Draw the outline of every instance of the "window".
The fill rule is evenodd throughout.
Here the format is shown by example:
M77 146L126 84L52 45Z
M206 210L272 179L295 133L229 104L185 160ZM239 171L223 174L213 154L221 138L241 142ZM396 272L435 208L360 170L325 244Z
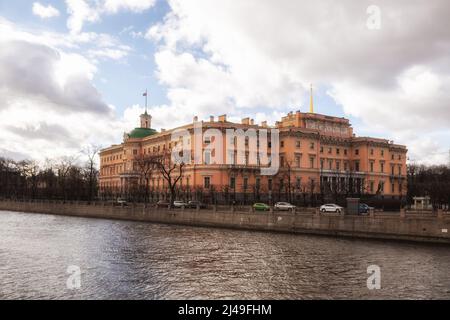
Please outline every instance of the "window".
M329 170L332 170L332 166L333 160L329 160L328 163Z
M279 190L282 190L284 187L284 180L285 179L281 178L279 180Z
M298 140L296 142L296 148L300 148L301 146L301 142L302 141Z
M395 193L395 185L393 182L391 185L391 192L394 193Z
M370 181L370 192L373 193L374 191L374 181Z
M336 161L336 170L338 170L339 172L340 168L340 161Z
M382 158L384 155L384 151L385 150L381 149L381 154Z
M384 162L380 162L380 172L383 173L384 173Z
M300 189L301 185L301 177L296 177L296 188L299 189Z
M370 172L374 172L374 162L370 162Z
M207 136L205 136L204 139L204 143L208 143L207 144L211 143L211 137Z
M331 154L332 153L332 149L330 146L328 149L328 154Z
M259 190L260 188L260 184L261 186L260 181L260 177L256 177L255 184L256 189Z
M209 189L210 187L210 177L204 177L204 188Z
M272 183L273 185L272 180L271 178L269 179L268 180L268 190L271 191L272 191Z
M315 161L314 157L310 157L310 168L314 168L314 159Z
M248 177L244 177L243 180L243 189L246 190L248 189Z
M280 147L283 148L284 146L284 141L280 141Z
M346 161L344 161L344 170L347 171L348 169L348 162Z
M373 157L374 153L374 149L370 149L370 155L372 155Z
M391 155L391 160L394 160L394 154Z
M299 155L298 154L295 158L296 167L300 168L299 167L301 166L301 156Z
M402 165L399 165L398 168L398 175L401 175L402 167Z
M138 151L137 153L137 149L134 149L133 151L133 155L137 155Z
M204 163L207 164L211 164L211 151L209 150L205 150L204 155Z
M401 155L398 155L398 160L401 160Z
M394 172L394 165L391 165L391 175L392 175L396 174Z
M355 155L359 155L359 149L355 149Z
M356 161L355 164L355 171L358 172L360 171L359 165L359 161Z
M231 189L235 189L236 179L235 177L230 177L230 187Z
M321 146L320 149L320 153L323 153L323 146Z
M280 156L280 166L283 167L284 167L284 165L285 161L284 156Z
M228 160L227 158L228 164L233 165L235 164L235 152L233 151L229 151L228 154Z
M336 154L340 155L338 154L340 154L340 149L338 147L336 150Z
M320 159L320 169L324 169L324 160L322 159Z
M310 142L310 149L312 149L312 151L315 147L315 146L314 142Z
M383 192L384 192L384 181L380 181L380 191Z
M347 155L347 149L344 149L344 155Z

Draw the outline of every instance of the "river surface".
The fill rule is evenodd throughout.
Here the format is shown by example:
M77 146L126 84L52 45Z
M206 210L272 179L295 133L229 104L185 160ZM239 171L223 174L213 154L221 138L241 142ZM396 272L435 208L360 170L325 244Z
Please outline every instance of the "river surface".
M180 226L35 214L17 213L0 211L0 299L198 299L361 299L404 298L435 299L450 298L450 247L436 245L284 234ZM381 289L369 290L367 286L367 268L371 265L380 266ZM77 277L77 267L82 273Z

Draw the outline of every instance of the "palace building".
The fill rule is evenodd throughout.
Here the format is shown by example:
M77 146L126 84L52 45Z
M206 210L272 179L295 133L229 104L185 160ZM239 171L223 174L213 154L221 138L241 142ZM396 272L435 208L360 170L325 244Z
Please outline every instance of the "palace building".
M152 117L146 112L140 116L140 126L125 134L123 143L100 150L100 194L106 198L124 197L140 200L144 194L149 202L168 198L168 182L159 171L144 172L137 162L139 158L169 151L176 147L177 141L172 141L172 133L181 129L192 135L192 142L196 123L205 132L210 129L225 133L227 129L279 130L279 170L273 175L262 175L260 165L248 162L248 151L244 163L239 163L235 160L225 163L217 163L211 160L211 153L203 151L203 161L199 163L189 163L182 168L181 177L176 186L177 198L181 200L198 200L210 203L239 203L288 201L300 204L349 197L376 197L382 199L403 199L406 194L406 170L407 148L385 139L356 136L348 119L313 113L311 101L311 111L306 113L298 111L289 113L270 127L265 121L257 125L253 119L245 118L239 123L229 122L225 114L216 118L212 116L206 121L199 121L195 116L192 122L178 128L158 131L151 128ZM201 143L204 147L211 143L211 138L203 134ZM250 145L247 137L244 146ZM226 145L226 134L222 145Z

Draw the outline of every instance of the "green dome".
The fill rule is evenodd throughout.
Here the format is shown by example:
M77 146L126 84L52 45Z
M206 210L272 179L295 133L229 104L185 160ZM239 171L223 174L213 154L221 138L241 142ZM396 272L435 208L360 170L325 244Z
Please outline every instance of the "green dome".
M128 134L130 138L143 138L152 135L156 134L157 132L156 130L149 128L136 128L133 130Z

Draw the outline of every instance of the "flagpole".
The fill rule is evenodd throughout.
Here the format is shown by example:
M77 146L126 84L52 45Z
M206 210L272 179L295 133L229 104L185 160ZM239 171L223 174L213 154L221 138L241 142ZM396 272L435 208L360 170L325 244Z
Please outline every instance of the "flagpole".
M148 95L147 90L146 88L145 101L145 110L147 114L147 97Z

